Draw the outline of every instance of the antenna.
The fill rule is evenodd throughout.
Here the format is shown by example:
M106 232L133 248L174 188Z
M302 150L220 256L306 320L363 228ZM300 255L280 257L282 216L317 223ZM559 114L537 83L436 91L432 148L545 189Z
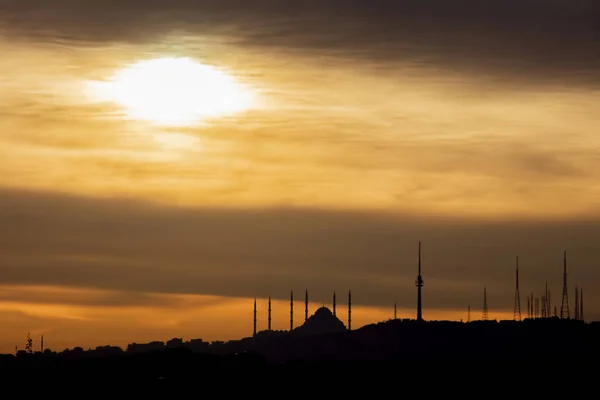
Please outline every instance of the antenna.
M575 287L575 303L574 318L575 320L579 320L579 290L577 284Z
M40 350L43 354L44 350L44 336L42 333L41 337L40 346Z
M397 320L397 305L395 301L394 304L394 320Z
M564 254L564 261L563 284L563 291L561 307L560 314L560 318L563 319L565 318L568 319L570 318L569 309L568 295L567 274L567 253L565 249Z
M516 260L516 288L515 293L514 314L514 320L517 321L521 321L521 309L520 302L519 281L519 258L517 255Z
M486 289L484 286L484 298L483 302L482 319L483 321L487 321L488 319L488 311L487 298Z
M583 304L583 288L581 288L580 291L580 299L579 316L580 320L584 321Z
M294 328L293 319L293 313L294 301L293 290L291 290L290 297L290 330L291 332Z
M423 321L422 314L422 288L424 284L421 274L421 240L418 243L418 274L417 279L415 283L417 288L417 321Z
M268 302L268 331L271 331L271 298L269 295Z
M471 309L470 305L468 305L468 309L467 312L468 310L467 319L467 323L471 322Z
M254 308L253 329L253 336L256 336L257 330L257 308L256 297L254 300Z

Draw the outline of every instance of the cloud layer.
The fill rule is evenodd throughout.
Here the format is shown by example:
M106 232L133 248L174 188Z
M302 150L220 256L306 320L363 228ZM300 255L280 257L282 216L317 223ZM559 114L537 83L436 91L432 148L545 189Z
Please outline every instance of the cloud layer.
M599 84L598 27L599 7L594 0L564 1L529 0L521 1L488 1L484 3L474 0L440 1L391 0L309 1L284 0L276 1L253 0L199 1L180 0L168 1L82 1L61 0L51 2L28 0L4 4L7 17L4 22L6 29L39 40L66 40L98 42L127 41L143 42L159 40L168 33L177 32L195 35L222 36L240 45L309 53L316 57L330 56L360 59L383 63L391 68L398 62L415 64L419 66L456 71L461 74L490 76L498 80L519 80L521 85L558 80L586 86Z
M483 287L487 287L490 302L498 309L511 309L513 296L515 256L520 255L522 296L531 291L539 294L548 281L557 302L562 276L562 249L569 250L571 288L598 281L597 263L600 253L594 245L600 235L598 221L560 222L497 222L448 220L444 218L292 209L251 210L181 209L123 200L97 200L38 193L3 191L0 210L0 248L4 259L0 283L8 285L53 285L123 291L131 291L131 298L110 299L124 305L143 304L147 292L171 294L205 294L240 297L287 298L291 289L312 291L312 300L328 302L333 289L343 292L352 287L358 305L386 306L398 300L399 307L411 308L414 303L418 240L423 240L423 265L425 280L425 305L432 309L458 309L479 304ZM588 290L588 316L596 315L594 292ZM98 298L99 305L115 305Z

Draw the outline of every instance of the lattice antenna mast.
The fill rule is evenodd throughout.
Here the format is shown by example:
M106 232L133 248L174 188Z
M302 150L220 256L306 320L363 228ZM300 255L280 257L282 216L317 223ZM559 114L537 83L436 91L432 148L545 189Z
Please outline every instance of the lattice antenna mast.
M580 301L579 314L580 320L584 321L583 304L583 290L581 287L580 292Z
M561 304L560 317L562 319L570 319L569 308L568 294L567 275L567 253L565 249L564 255L563 289L562 300Z
M517 255L516 260L516 288L515 292L514 313L514 320L517 321L521 321L521 309L520 302L519 281L519 258Z
M291 290L290 297L290 330L291 332L294 328L293 317L294 299L293 290Z
M575 320L579 320L579 291L578 286L575 286L575 301L574 318Z
M256 297L254 300L254 307L253 316L254 314L253 321L253 336L256 336L257 330L257 306Z
M418 251L418 276L415 284L416 284L418 290L417 309L417 321L423 321L422 314L422 288L424 284L421 274L421 243L419 240Z
M484 286L483 310L482 311L482 320L487 321L488 319L488 311L487 296L486 289Z
M267 330L270 331L271 331L271 298L269 295L268 302L268 326Z

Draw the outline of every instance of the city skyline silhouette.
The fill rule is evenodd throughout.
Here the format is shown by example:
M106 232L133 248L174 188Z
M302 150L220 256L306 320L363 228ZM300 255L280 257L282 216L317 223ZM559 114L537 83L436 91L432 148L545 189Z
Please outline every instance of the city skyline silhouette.
M332 327L348 326L337 345L357 340L362 352L373 338L419 335L405 320L452 321L449 336L480 328L459 321L533 319L515 330L542 332L553 316L579 321L583 313L586 336L600 318L600 145L598 138L600 95L600 53L598 49L598 2L594 0L155 0L55 0L0 0L0 311L0 353L11 354L25 346L28 333L36 350L42 345L55 351L171 340L233 341L270 331L294 331L316 312ZM502 336L509 325L498 323L493 330ZM287 349L285 334L272 344ZM309 316L301 302L309 291ZM441 323L423 327L437 333ZM423 243L420 273L418 243ZM421 290L422 315L417 309Z

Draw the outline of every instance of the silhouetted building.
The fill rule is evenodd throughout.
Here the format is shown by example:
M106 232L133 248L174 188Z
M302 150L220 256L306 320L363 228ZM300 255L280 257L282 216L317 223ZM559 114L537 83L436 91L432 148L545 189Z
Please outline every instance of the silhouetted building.
M327 307L323 306L316 310L315 314L309 317L305 323L294 330L294 333L314 335L344 332L346 329L342 321L337 318Z

